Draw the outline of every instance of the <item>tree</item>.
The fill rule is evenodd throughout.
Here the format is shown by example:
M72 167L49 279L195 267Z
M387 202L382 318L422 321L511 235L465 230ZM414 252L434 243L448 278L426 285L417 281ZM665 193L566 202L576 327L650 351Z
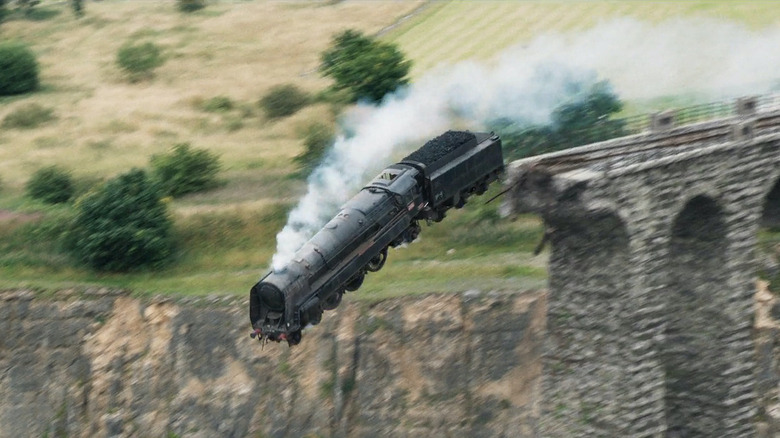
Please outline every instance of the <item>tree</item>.
M624 123L621 119L610 119L610 116L622 110L622 104L607 82L599 82L592 86L584 96L556 108L553 112L550 125L537 126L519 125L511 121L503 120L494 122L492 128L501 135L505 155L509 160L551 152L618 137L626 135Z
M411 67L411 61L405 59L403 55L394 44L386 43L374 40L355 30L347 30L334 37L331 47L321 54L320 70L324 76L331 77L335 82L332 88L336 90L346 90L351 94L352 102L361 99L368 99L372 101L379 101L387 94L408 83L407 75Z
M141 267L159 267L172 255L171 221L167 213L166 205L162 202L160 189L141 169L134 169L107 182L98 190L79 200L76 205L77 213L68 237L69 248L79 260L96 270L119 272Z

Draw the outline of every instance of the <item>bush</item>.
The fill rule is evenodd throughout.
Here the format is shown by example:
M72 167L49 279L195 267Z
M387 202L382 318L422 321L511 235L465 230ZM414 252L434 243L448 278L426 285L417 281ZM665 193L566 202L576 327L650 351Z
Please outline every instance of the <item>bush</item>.
M135 44L130 41L121 46L117 53L117 63L120 68L130 75L132 80L137 80L142 78L152 76L153 70L164 63L160 48L156 44L149 42Z
M308 125L300 131L304 142L304 151L294 158L299 165L302 172L307 174L319 164L326 151L334 143L334 132L331 127L322 123L316 122Z
M83 0L72 0L70 1L75 17L80 18L84 16Z
M379 101L387 94L408 83L407 76L411 68L411 61L407 60L394 44L377 41L365 36L361 32L353 30L347 30L334 37L331 47L321 54L320 71L326 76L331 77L335 82L333 86L334 90L348 90L351 94L352 100L367 99L373 101Z
M193 12L201 9L205 8L206 4L205 0L177 0L177 7L179 11L187 13Z
M8 0L0 0L0 23L4 20L6 16L10 14L10 12L8 8Z
M14 42L0 42L0 95L11 95L20 94L32 91L38 88L39 84L38 73L39 75L39 65L33 52L26 46L20 43Z
M292 84L280 85L272 87L270 91L258 102L268 118L278 118L292 115L305 106L310 102L310 98L308 94Z
M231 110L234 108L234 104L230 98L225 96L216 96L204 102L201 107L204 111L211 112L226 112Z
M109 181L99 189L79 200L76 206L76 215L68 235L68 248L77 259L96 270L102 271L121 272L143 267L159 268L171 257L173 242L171 237L172 223L168 216L166 206L161 200L161 190L141 169L134 169Z
M32 16L34 12L36 7L40 4L40 0L16 0L17 8L22 11L26 17Z
M168 154L152 156L151 163L155 177L164 194L175 197L190 193L201 191L216 186L216 175L219 171L220 165L218 156L214 155L203 149L191 149L189 144L183 143L175 145L172 151Z
M26 184L26 192L29 197L51 204L67 202L72 196L74 192L74 188L71 176L68 171L57 166L50 166L37 170Z
M53 109L44 107L36 103L29 103L19 107L4 117L2 124L3 127L11 128L30 129L35 128L51 120L55 119Z

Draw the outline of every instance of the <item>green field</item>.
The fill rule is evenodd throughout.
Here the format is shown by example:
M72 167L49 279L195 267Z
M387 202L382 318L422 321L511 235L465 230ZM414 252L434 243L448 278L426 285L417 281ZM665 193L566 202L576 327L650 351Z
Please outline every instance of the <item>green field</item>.
M471 59L489 60L505 48L550 32L576 32L618 15L654 21L691 14L733 19L755 28L780 25L780 9L772 2L521 1L471 2L217 2L196 13L182 16L170 2L103 1L87 3L85 18L75 19L66 3L43 3L31 19L15 14L0 26L0 38L28 42L40 59L43 89L33 94L0 98L0 120L25 104L36 103L53 110L56 119L34 129L0 129L0 288L25 287L54 289L98 284L132 289L138 293L244 293L266 269L275 248L275 235L285 223L286 214L306 188L292 159L302 151L301 131L315 121L335 125L340 109L320 102L282 120L266 120L256 102L275 84L292 83L315 94L329 84L315 72L320 52L328 46L332 34L351 27L396 43L414 62L414 78L442 63ZM48 207L24 198L24 183L37 168L53 164L65 166L83 183L104 180L132 168L148 166L150 155L167 151L181 141L219 154L223 165L220 188L170 202L179 245L174 263L164 270L123 274L97 274L73 264L55 244L69 207ZM530 255L541 234L541 221L534 217L495 221L495 205L483 206L478 198L440 223L424 228L419 242L392 252L384 270L369 277L357 296L375 298L415 292L543 287L546 257ZM162 46L166 61L151 80L130 84L115 66L116 50L126 41L152 41ZM225 95L236 105L221 114L202 110L204 100Z

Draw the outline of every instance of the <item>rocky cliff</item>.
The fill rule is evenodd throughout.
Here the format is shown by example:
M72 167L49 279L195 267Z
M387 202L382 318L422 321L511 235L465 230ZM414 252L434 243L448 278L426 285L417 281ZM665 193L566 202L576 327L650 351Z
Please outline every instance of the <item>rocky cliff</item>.
M0 292L0 438L25 436L116 437L437 436L532 436L538 416L542 339L545 322L545 296L542 292L438 294L368 303L345 301L338 310L328 313L321 324L305 333L302 344L294 348L276 344L261 345L249 337L247 297L165 298L137 298L117 290L80 290L45 294L28 291Z

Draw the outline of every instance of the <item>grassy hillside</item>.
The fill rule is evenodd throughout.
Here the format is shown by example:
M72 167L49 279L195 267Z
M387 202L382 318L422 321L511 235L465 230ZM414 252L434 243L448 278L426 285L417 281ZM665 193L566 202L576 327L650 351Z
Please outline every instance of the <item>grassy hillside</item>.
M34 129L0 128L0 288L24 286L54 288L88 284L128 287L141 292L244 293L268 265L287 211L305 189L302 179L291 176L296 169L292 159L302 151L301 131L313 122L336 123L338 108L316 103L289 118L268 121L256 103L273 85L291 83L315 94L329 84L316 73L319 55L335 32L352 27L396 43L413 59L415 76L438 64L469 58L488 59L506 47L550 31L577 31L612 16L630 15L654 21L682 14L701 14L733 18L757 27L780 23L780 10L771 2L642 2L638 1L582 2L422 2L418 1L272 2L215 2L196 14L182 15L171 2L104 1L86 3L86 17L76 20L66 3L43 3L32 19L16 14L0 25L0 38L26 41L40 58L43 88L35 94L0 98L0 120L31 102L53 110L54 119ZM146 167L152 154L164 152L181 141L219 154L223 165L221 188L170 202L179 245L175 262L162 272L143 272L124 275L96 274L74 265L54 243L68 214L68 207L47 207L24 198L24 182L40 167L56 164L70 168L82 185L108 178L133 167ZM528 216L512 222L494 219L495 206L480 206L478 199L440 224L423 228L421 240L404 249L391 251L389 262L381 272L371 275L357 296L380 297L401 293L503 287L538 287L545 283L545 258L530 255L541 234L541 221ZM132 83L115 66L116 50L127 41L149 41L162 46L166 61L149 80ZM227 97L234 106L223 112L205 111L204 104L214 97Z
M73 168L79 174L99 176L114 174L133 166L144 166L150 154L166 150L175 142L188 141L199 147L207 147L222 156L230 179L256 178L258 171L286 174L290 169L290 158L301 151L295 129L309 122L334 119L328 108L316 106L280 123L263 120L255 102L273 85L290 82L310 91L320 90L328 83L315 72L320 52L329 44L332 33L352 27L373 33L415 8L416 2L347 3L330 6L320 2L274 2L218 3L190 16L178 13L171 2L107 2L88 3L86 17L76 21L65 3L41 8L54 16L37 22L18 17L0 25L2 39L19 39L32 45L41 62L43 90L34 95L0 99L0 119L23 103L34 102L54 109L58 120L32 131L4 129L0 135L0 173L7 188L18 189L31 172L41 165L56 163ZM151 41L163 47L166 61L153 80L130 84L115 65L117 49L127 41ZM237 109L225 114L208 113L198 108L205 100L222 95L236 102ZM256 181L257 193L247 193L247 199L256 200L258 192L276 198L278 192L266 193L264 181ZM82 166L86 158L90 166Z

